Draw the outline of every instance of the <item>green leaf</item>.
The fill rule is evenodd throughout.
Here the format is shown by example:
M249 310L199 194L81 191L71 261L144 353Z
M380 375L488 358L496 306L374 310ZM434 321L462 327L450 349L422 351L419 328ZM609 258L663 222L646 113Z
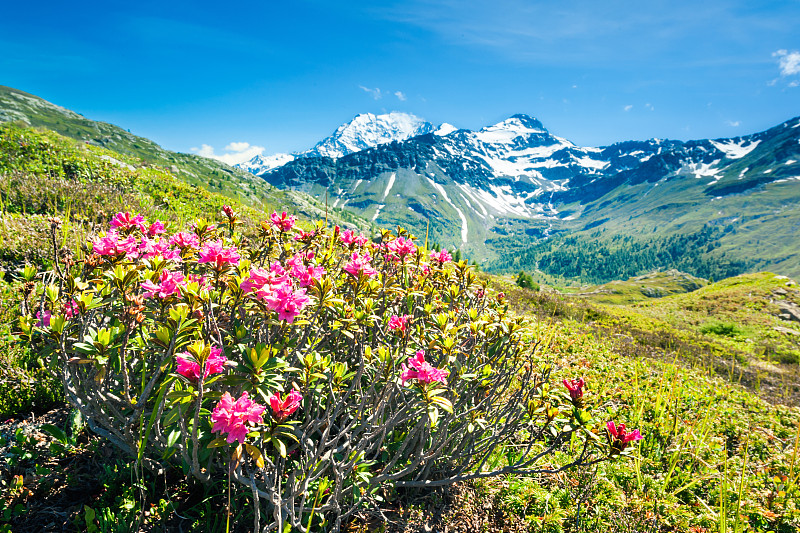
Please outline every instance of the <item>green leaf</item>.
M228 444L225 438L224 437L220 437L215 439L208 443L207 448L214 448L224 446Z

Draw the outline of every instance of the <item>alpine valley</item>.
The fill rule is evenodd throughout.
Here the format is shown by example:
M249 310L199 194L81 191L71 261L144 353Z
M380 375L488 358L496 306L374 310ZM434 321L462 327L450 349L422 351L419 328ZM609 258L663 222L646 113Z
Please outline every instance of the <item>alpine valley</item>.
M305 153L257 158L240 166L277 187L306 192L336 209L350 211L385 227L405 226L443 246L458 248L488 271L540 270L558 276L600 282L628 277L657 269L676 268L698 276L720 278L763 269L794 276L800 275L800 144L800 116L760 133L728 139L681 141L656 139L622 142L603 147L581 147L550 133L541 122L522 113L477 131L457 129L447 124L437 127L408 114L393 113L386 115L360 115Z
M538 271L548 275L597 283L673 268L701 277L717 279L763 270L800 277L800 134L800 116L763 132L729 139L682 141L653 139L618 143L603 147L581 147L550 133L541 122L527 115L516 115L475 132L445 124L436 126L414 116L398 112L381 115L361 114L306 152L255 158L234 168L212 159L167 151L151 141L113 125L94 121L22 91L0 86L0 121L47 129L163 169L179 180L229 196L260 209L272 206L351 226L368 228L403 226L429 242L456 249L486 270L498 272Z

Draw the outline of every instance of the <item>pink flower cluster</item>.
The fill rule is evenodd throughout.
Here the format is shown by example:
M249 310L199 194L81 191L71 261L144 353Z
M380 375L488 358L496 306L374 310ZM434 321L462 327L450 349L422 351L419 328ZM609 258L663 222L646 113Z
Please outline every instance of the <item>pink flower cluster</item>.
M303 398L300 392L293 390L286 396L285 400L281 400L280 394L277 392L272 395L268 400L273 412L273 416L278 422L282 422L292 414L299 408Z
M241 289L246 293L253 293L255 297L264 301L269 309L277 312L280 320L286 320L290 325L303 309L311 300L306 294L306 288L294 289L293 282L289 275L280 264L274 262L270 271L260 268L251 269L249 277L241 283ZM299 282L309 282L317 273L320 277L324 271L320 272L316 269L322 267L310 267L310 273L308 268L303 272L299 271L300 278Z
M353 252L350 262L344 266L344 270L348 273L357 278L361 275L368 277L372 277L378 274L377 270L370 265L371 257L366 251L363 256L360 256L358 252Z
M181 232L173 235L170 239L170 244L179 248L184 249L188 248L197 249L200 247L200 242L198 237L195 233L189 232Z
M221 270L231 265L239 265L240 256L236 247L232 247L226 248L222 240L218 240L207 242L201 247L199 254L199 263L212 263L215 270Z
M143 216L141 214L133 215L129 212L118 212L113 218L110 223L110 226L119 230L127 232L138 228L142 233L146 233L148 228Z
M275 212L270 215L270 220L273 225L282 232L287 232L291 230L294 226L296 222L296 217L289 215L285 212L279 215Z
M568 390L572 401L575 406L581 408L583 405L583 389L585 385L585 382L583 378L579 378L575 379L564 379L563 383Z
M357 246L364 246L368 240L367 237L362 234L355 235L353 231L348 229L343 232L340 238L341 242L346 245L350 245L354 244Z
M300 287L307 287L313 284L313 280L320 279L324 274L326 270L322 267L309 264L313 259L315 254L311 251L305 253L301 252L296 254L285 263L290 269L289 275L296 280Z
M403 237L399 237L386 244L387 251L397 255L402 259L406 256L416 253L417 247L411 240Z
M430 256L431 260L437 261L442 264L452 261L452 256L448 251L444 249L438 252L436 251L431 251Z
M412 379L416 379L419 382L426 384L437 382L441 382L446 384L446 379L449 374L448 370L436 368L424 360L425 350L416 351L416 356L408 358L408 367L404 362L401 366L401 373L400 377L403 384Z
M176 355L177 369L177 373L193 381L198 381L201 375L200 364L187 352L183 352ZM222 349L214 347L212 347L209 355L205 362L204 369L202 373L204 379L211 375L223 372L225 364L228 360L222 353Z
M244 443L248 432L247 424L261 424L266 407L248 399L248 392L243 392L241 397L236 400L226 391L212 412L211 417L213 424L212 431L220 433L227 433L226 441L230 444L237 442Z
M629 433L625 425L620 423L617 427L613 421L609 421L607 424L607 434L609 442L612 447L612 453L621 453L630 443L643 439L637 428Z
M398 315L392 315L389 320L388 325L389 329L403 334L406 332L409 320L411 319L411 315L396 316Z
M149 298L156 296L163 299L175 294L180 294L180 288L186 285L186 281L185 276L180 272L172 272L164 270L159 277L159 283L156 284L150 280L144 281L140 286L145 290L144 297Z

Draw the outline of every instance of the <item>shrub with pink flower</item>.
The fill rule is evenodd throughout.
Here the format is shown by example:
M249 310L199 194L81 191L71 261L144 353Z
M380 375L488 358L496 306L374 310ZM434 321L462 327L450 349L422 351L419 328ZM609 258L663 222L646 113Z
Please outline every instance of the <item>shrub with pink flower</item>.
M280 394L276 392L271 396L269 398L269 403L272 410L273 417L279 422L283 422L290 416L300 407L303 397L301 393L293 389L286 397L284 400L281 400Z
M343 232L340 237L341 242L346 245L350 245L354 244L357 246L363 246L368 241L367 237L362 234L356 235L353 230L348 229Z
M152 238L158 235L165 233L165 228L163 222L157 220L151 224L148 229L146 233L148 237Z
M270 220L273 225L282 232L287 232L291 230L294 226L296 222L296 217L289 215L285 212L279 215L276 211L270 215Z
M388 325L389 329L398 332L402 334L406 332L409 321L411 317L410 315L397 316L399 315L392 315L389 320Z
M402 259L406 256L416 253L417 247L411 240L403 237L398 237L386 245L386 249L400 257Z
M623 452L631 442L635 442L643 438L639 432L638 429L628 432L625 424L616 425L612 420L607 423L607 436L612 449L610 453L615 454Z
M249 399L247 392L243 392L241 397L235 400L229 392L225 392L211 414L212 431L220 433L227 433L226 441L231 444L237 441L243 444L249 431L248 424L254 425L263 422L263 417L266 407Z
M212 263L215 269L220 270L224 269L231 265L239 265L240 256L236 247L225 247L223 241L218 239L204 244L201 248L199 254L199 263Z
M306 289L293 290L291 283L284 283L274 288L274 290L264 295L263 298L266 303L268 308L278 313L279 320L286 320L288 324L292 324L294 320L306 306L310 303L311 299L306 294Z
M158 285L150 280L144 281L140 286L146 291L142 294L147 298L151 298L157 296L163 299L175 294L180 294L180 288L185 285L185 276L180 272L171 272L166 270L161 272Z
M563 384L568 390L571 399L574 405L579 408L583 408L583 397L585 382L583 378L578 378L576 379L564 379Z
M357 278L361 275L368 277L372 277L378 274L377 270L370 264L371 257L367 252L362 256L357 252L353 252L350 262L345 266L343 270L348 273Z
M425 354L424 350L419 350L414 357L408 357L408 367L404 362L401 366L401 373L400 377L403 384L412 379L416 379L419 383L428 384L435 382L440 382L446 385L446 379L449 374L448 370L434 367L423 358Z
M118 212L113 218L110 223L110 226L125 232L130 231L134 229L138 229L143 232L147 232L148 228L144 218L141 214L133 215L129 212Z
M431 260L437 261L442 264L452 261L452 255L446 250L444 249L440 251L431 251L430 256Z
M93 247L93 252L102 256L116 256L124 254L128 258L136 258L139 254L139 241L133 236L129 236L122 239L116 231L111 230L104 236L96 239L92 241Z
M177 233L171 237L169 241L171 245L175 246L181 249L191 248L197 250L200 246L200 242L198 236L194 233L185 231Z
M177 368L175 372L193 381L198 381L201 374L199 362L188 352L183 352L176 355ZM205 362L203 374L204 379L211 375L217 374L223 372L228 359L223 354L223 349L216 347L211 347L209 355Z

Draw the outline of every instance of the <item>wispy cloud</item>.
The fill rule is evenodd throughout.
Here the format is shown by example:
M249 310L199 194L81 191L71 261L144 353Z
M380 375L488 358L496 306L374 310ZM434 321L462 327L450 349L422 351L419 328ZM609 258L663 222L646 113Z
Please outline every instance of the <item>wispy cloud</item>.
M401 91L397 91L393 94L401 101L405 101L407 100L407 96L402 92Z
M726 121L726 124L731 127L739 127L741 124L741 122L737 120L738 121L733 121L730 120Z
M624 109L625 112L628 112L632 110L634 106L632 105L625 105L623 109Z
M247 142L232 142L224 147L225 153L221 154L216 154L214 148L210 145L206 144L202 144L200 148L192 147L190 150L198 155L218 160L232 166L241 163L248 161L257 155L262 155L266 147L251 145Z
M360 85L359 88L372 96L373 99L378 100L382 98L383 94L380 88L369 88L362 85Z

